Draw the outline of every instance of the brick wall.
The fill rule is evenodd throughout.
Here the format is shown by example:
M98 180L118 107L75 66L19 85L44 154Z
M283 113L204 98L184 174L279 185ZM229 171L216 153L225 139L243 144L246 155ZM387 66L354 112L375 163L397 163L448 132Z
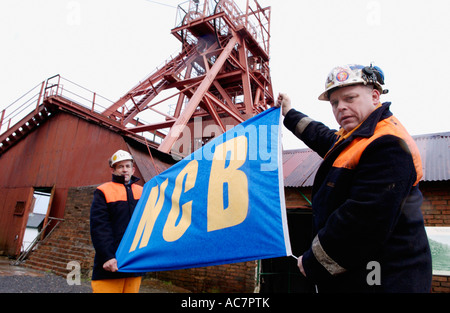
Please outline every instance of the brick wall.
M80 262L82 277L90 278L93 264L94 251L90 237L90 226L89 221L90 207L96 186L89 186L87 187L77 187L69 189L66 204L64 215L64 221L46 238L44 242L40 243L37 250L32 253L24 265L35 269L52 272L65 277L73 268L67 269L67 264L72 261Z
M422 205L422 209L426 226L450 226L450 181L444 181L440 182L420 182L420 188L424 196L424 200Z
M422 208L425 224L427 226L450 227L450 181L440 181L438 182L420 182L420 188L424 197ZM440 276L434 275L432 283L432 292L437 293L450 293L450 276Z
M208 267L185 269L173 271L159 272L149 273L148 276L164 281L170 281L176 285L187 289L193 292L207 292L211 293L218 292L236 292L251 293L255 291L256 283L256 277L257 261L251 261L247 262L221 265Z
M64 216L64 220L46 240L40 244L37 250L32 253L24 265L38 270L49 271L65 277L71 270L66 268L69 261L78 261L81 266L82 277L90 279L93 265L94 251L90 237L89 221L90 207L96 186L69 188ZM246 262L216 266L173 271L149 273L147 276L170 282L177 286L183 287L194 292L253 292L256 284L256 262Z
M69 188L64 217L65 221L40 245L37 251L33 252L25 265L42 270L48 270L64 276L69 272L66 268L68 262L77 261L81 264L82 274L86 277L90 277L90 272L92 268L94 252L90 238L89 227L89 212L95 186ZM148 276L166 281L170 281L175 285L185 288L194 292L254 292L256 285L256 276L257 262L246 262L208 267L162 272L149 273ZM450 226L450 181L444 182L422 182L420 187L424 197L422 209L426 226ZM433 276L432 292L450 292L450 276Z

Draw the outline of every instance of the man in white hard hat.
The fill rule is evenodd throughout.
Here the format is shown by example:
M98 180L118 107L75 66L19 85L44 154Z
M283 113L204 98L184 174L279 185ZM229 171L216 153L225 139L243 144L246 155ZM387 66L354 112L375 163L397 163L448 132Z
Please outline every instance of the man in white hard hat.
M431 256L421 211L422 195L417 186L423 174L420 156L414 141L399 121L389 110L390 103L381 104L380 97L383 93L384 75L380 68L350 64L336 67L328 75L324 91L318 99L330 102L333 113L341 129L336 131L292 108L290 98L285 94L280 94L277 103L285 117L284 125L322 157L323 161L315 177L312 194L313 226L313 238L311 247L298 258L298 266L303 275L316 285L318 292L429 292L431 288Z
M115 253L124 234L133 213L135 207L142 193L142 186L138 185L139 178L133 176L135 170L133 158L127 151L119 150L108 160L112 175L112 181L101 185L94 191L94 198L91 206L90 223L92 241L96 252L94 260L94 264L91 283L94 293L135 293L139 291L142 275L142 273L123 273L117 272L117 261L115 258Z

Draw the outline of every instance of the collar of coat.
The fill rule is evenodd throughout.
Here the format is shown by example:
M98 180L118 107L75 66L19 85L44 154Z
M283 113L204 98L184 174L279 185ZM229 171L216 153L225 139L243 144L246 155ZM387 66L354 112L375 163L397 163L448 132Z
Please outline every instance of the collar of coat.
M125 184L124 176L120 176L118 175L112 174L112 182L123 184ZM130 180L129 185L133 184L140 180L139 178L135 176L131 176Z
M337 145L351 137L350 141L357 137L370 138L374 133L378 122L393 115L389 109L391 102L385 102L377 107L365 120L351 131L347 133L342 129L336 132L337 140L331 149L327 153L324 158L327 158L328 156L334 149Z
M389 110L391 103L387 102L382 104L381 104L360 124L351 131L347 133L341 128L336 134L339 136L338 142L342 139L346 139L353 135L353 136L358 137L371 137L374 133L377 123L382 120L393 115Z

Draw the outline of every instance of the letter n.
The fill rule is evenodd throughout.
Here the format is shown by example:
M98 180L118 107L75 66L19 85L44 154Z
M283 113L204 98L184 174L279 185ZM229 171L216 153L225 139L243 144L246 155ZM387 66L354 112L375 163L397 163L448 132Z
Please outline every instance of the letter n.
M152 188L139 223L129 252L131 252L135 250L141 238L140 248L147 246L149 240L155 223L158 216L159 215L164 203L164 196L165 190L168 184L168 178L162 183L160 189L158 185Z

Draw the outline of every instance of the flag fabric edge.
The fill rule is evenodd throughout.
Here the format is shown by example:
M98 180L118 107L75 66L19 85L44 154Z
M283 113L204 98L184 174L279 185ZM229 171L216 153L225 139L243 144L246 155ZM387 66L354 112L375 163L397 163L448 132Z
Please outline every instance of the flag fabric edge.
M282 150L282 130L281 132L282 118L281 109L277 108L272 108L265 111L267 115L270 111L274 111L278 109L278 117L274 114L271 118L273 122L278 118L277 136L275 140L277 140L276 146L278 150L277 153L278 172L277 178L278 182L279 208L281 211L279 215L282 225L282 232L280 228L280 243L284 241L284 256L288 257L292 255L287 219L287 215L285 199L284 186ZM204 261L198 265L189 263L174 265L174 264L163 266L154 267L152 268L148 267L144 269L143 266L136 266L132 269L127 268L130 260L124 261L123 259L122 264L119 268L119 272L147 272L164 271L191 268L227 264L244 262L278 257L282 256L282 250L276 254L272 253L254 255L250 255L247 257L241 257L238 259L231 258L227 259L208 261ZM283 237L281 240L281 234Z
M287 220L287 212L285 198L283 167L283 162L282 155L283 157L282 140L282 111L279 107L279 116L278 139L278 177L279 185L280 205L282 221L284 237L286 250L286 256L292 256L292 251L290 241L290 237Z

